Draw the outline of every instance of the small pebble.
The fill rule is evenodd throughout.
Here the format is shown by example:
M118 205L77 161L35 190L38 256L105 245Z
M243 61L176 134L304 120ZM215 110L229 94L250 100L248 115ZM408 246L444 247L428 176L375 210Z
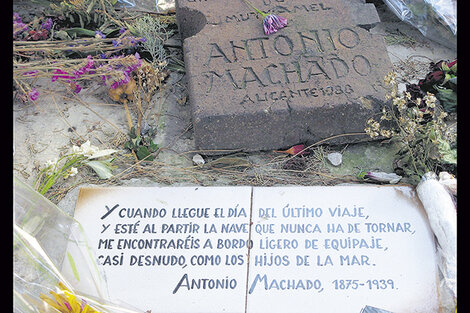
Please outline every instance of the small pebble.
M195 154L192 159L192 160L195 165L199 165L200 166L205 164L205 162L203 158L200 154Z
M339 166L342 162L342 154L337 152L332 152L334 153L329 153L327 156L327 158L332 165L335 166Z

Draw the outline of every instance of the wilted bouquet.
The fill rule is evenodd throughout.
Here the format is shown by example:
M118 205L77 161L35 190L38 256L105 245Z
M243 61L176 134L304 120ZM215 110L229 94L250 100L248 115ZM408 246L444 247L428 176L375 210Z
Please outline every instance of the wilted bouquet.
M395 73L389 73L385 78L385 82L390 88L387 98L391 100L391 107L384 107L379 122L372 118L367 121L365 132L372 138L381 136L390 139L398 144L400 148L395 161L395 172L410 178L414 183L418 183L423 175L428 172L436 172L440 170L448 170L457 167L456 134L445 122L447 114L439 104L435 95L429 92L425 93L423 97L414 98L408 90L401 95L398 91L398 86Z
M100 179L108 179L113 176L112 171L114 167L112 163L115 158L105 158L118 151L113 149L100 149L90 144L90 141L87 141L80 146L72 146L71 152L59 158L47 161L44 168L41 171L34 184L35 187L38 192L43 195L60 179L65 179L74 176L78 173L78 169L83 166L88 166L98 175Z

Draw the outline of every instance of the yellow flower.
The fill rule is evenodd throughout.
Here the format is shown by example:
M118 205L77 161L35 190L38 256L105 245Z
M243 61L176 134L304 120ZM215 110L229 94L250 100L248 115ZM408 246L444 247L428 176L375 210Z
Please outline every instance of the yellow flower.
M59 292L50 291L53 297L54 298L50 298L43 294L40 295L40 298L57 311L51 310L49 311L64 313L101 313L94 309L87 304L85 300L78 298L69 290L66 287L63 283L59 282Z

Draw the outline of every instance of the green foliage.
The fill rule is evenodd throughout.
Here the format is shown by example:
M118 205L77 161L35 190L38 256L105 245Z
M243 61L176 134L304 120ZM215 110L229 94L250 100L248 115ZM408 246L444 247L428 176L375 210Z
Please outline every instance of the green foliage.
M50 6L52 10L51 14L60 16L65 19L65 27L69 26L73 29L83 29L91 31L92 30L99 30L105 34L118 29L119 17L114 7L117 0L64 0L58 4L51 3ZM74 38L78 35L94 36L94 32L93 34L84 33L80 31L76 32L72 31L73 36L70 37Z
M167 57L167 53L164 47L164 44L172 34L173 30L168 30L168 25L161 22L160 20L149 15L144 15L136 20L133 24L127 24L128 28L135 37L143 37L147 40L141 44L143 51L149 54L153 63L159 65L162 63L166 63Z
M457 63L456 61L450 68L446 62L442 62L441 66L442 70L445 74L445 78L443 82L439 85L434 85L433 87L435 91L436 98L440 101L443 107L446 112L455 112L457 107Z
M41 170L40 174L37 178L34 184L36 189L40 194L44 195L59 179L67 177L73 175L72 169L79 167L86 158L86 157L82 155L72 154L68 154L55 161L49 162L45 168Z
M156 152L158 148L157 144L154 143L152 139L156 133L156 128L151 127L143 134L136 134L136 130L135 127L132 127L129 133L130 140L125 143L125 148L135 152L136 155L139 160L143 160L152 161L154 160L152 153Z

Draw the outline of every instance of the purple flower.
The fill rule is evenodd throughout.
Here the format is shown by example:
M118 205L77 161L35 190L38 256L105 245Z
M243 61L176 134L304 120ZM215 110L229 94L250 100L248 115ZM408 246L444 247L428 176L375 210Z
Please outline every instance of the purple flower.
M22 20L19 14L15 12L13 14L13 21L18 23L22 22Z
M40 93L39 92L39 91L34 88L28 93L29 98L33 101L36 101L38 98Z
M54 72L55 75L52 76L51 81L54 82L58 79L66 79L66 82L70 82L70 78L71 79L75 77L71 76L66 72L60 69L56 69Z
M120 43L116 40L112 40L112 44L114 47L118 47Z
M32 70L34 71L30 71L23 73L23 76L33 77L37 76L35 75L40 71L36 70Z
M95 38L105 39L106 37L101 31L97 30L96 32L95 30Z
M286 26L287 26L287 19L273 14L266 15L263 21L263 26L265 34L268 35L276 32L280 29Z
M18 35L28 29L28 26L24 23L23 23L21 18L19 14L15 12L14 14L13 12L13 37L17 37L15 36Z
M74 91L76 93L78 93L83 89L77 84L76 83Z
M124 27L121 27L119 31L120 34L122 34L126 31Z
M287 26L287 19L276 15L274 14L268 14L263 12L255 7L250 1L246 0L244 0L246 4L247 4L251 7L259 14L263 17L263 26L265 34L268 35L276 32L280 29L286 26Z
M41 24L40 28L43 29L50 30L52 27L53 23L51 18L48 18L46 21Z

